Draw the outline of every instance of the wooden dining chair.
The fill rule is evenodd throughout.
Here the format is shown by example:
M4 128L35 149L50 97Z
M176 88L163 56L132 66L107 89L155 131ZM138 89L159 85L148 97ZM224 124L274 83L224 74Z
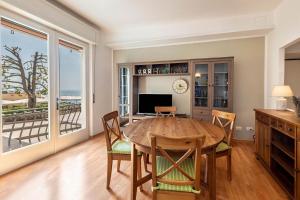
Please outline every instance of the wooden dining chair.
M156 117L175 117L175 116L177 109L175 106L155 106L155 109Z
M175 138L170 138L159 135L150 135L151 141L152 163L152 180L153 200L166 200L173 199L171 200L182 199L199 199L201 190L200 187L201 157L201 149L205 140L205 136L181 138L173 139ZM180 150L186 152L178 156L172 156L167 152L169 151Z
M112 167L113 161L116 160L117 162L117 171L120 172L120 169L121 161L130 161L131 159L131 143L125 140L120 130L118 119L118 111L114 111L105 115L104 115L102 119L106 141L107 149L107 182L106 187L109 188L111 179ZM137 164L138 166L137 170L139 179L141 176L141 160L142 156L139 152L138 156L138 160ZM142 187L139 188L142 189Z
M233 132L234 125L236 117L236 114L217 110L212 110L212 116L213 118L212 123L224 129L225 136L223 141L217 146L216 153L216 158L220 157L227 156L227 178L230 182L232 178L231 162L231 158L232 148L231 143Z

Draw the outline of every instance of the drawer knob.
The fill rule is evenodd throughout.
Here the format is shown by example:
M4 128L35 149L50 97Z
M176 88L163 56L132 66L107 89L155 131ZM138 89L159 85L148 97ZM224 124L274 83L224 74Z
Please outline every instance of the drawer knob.
M288 131L291 132L294 130L292 128L288 128Z

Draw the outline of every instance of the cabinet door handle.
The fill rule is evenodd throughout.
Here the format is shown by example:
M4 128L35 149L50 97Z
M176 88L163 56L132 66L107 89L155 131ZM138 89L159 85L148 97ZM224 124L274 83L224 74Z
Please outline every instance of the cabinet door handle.
M288 131L291 132L294 130L292 128L288 128Z

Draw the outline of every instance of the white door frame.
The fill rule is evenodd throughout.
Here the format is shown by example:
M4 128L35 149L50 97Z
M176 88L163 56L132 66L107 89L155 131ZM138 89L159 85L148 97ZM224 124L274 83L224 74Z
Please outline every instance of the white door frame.
M89 105L92 106L89 93L90 93L89 87L93 87L89 80L89 64L91 57L89 54L90 46L88 44L76 39L70 37L29 19L4 9L0 7L0 16L25 25L34 29L47 33L48 37L48 89L49 101L48 105L49 107L48 111L49 115L48 118L49 122L49 135L48 140L7 152L2 153L2 117L0 116L0 175L2 175L13 170L21 167L55 153L56 152L80 142L88 139L89 137L90 128L91 124L89 120L90 117L89 112ZM56 97L58 97L59 88L57 75L59 67L58 46L58 39L60 38L83 47L85 52L85 63L84 76L85 82L83 90L84 92L83 96L86 100L84 105L86 112L86 120L85 129L83 129L77 133L59 136L59 123L57 123L59 119L58 113L56 109ZM2 113L2 105L0 105L0 114ZM0 89L2 86L0 80Z
M51 111L53 107L51 100L48 104L49 107L48 110L49 135L48 140L33 144L17 149L7 152L3 153L2 144L2 116L0 116L0 127L1 131L0 144L0 175L1 175L25 165L32 162L47 156L55 152L54 146L53 133L52 135L54 129L53 122L54 119ZM50 79L54 62L53 50L54 44L54 31L42 25L31 20L18 15L4 9L0 8L0 14L1 16L25 25L26 26L31 27L37 30L47 33L48 37L48 82L48 86L49 96L51 99L53 84L55 83ZM2 114L2 105L0 105L1 112Z
M66 35L62 33L56 33L55 39L56 45L56 52L55 54L57 58L56 61L57 63L55 68L56 72L55 72L56 82L56 98L59 98L59 90L60 92L59 83L59 43L58 45L60 39L64 41L69 42L75 45L79 46L83 48L83 58L82 63L84 66L82 72L83 72L82 79L83 77L82 84L82 98L81 102L82 110L82 115L85 116L85 127L71 133L60 135L59 131L60 131L59 127L60 125L59 120L60 120L59 116L59 112L60 111L56 110L56 117L55 119L57 124L55 133L55 152L56 152L73 145L86 140L89 138L90 127L89 118L90 117L89 112L89 91L90 93L89 86L90 82L88 81L89 71L89 45L79 40Z

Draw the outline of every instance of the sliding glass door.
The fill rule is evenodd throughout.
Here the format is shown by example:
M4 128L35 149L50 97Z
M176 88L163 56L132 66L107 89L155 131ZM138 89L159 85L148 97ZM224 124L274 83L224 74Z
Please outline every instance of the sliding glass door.
M1 116L0 121L0 175L34 161L54 153L65 148L85 140L89 138L88 115L88 96L87 92L88 84L88 44L50 29L14 14L0 9L1 17L1 24L0 28L1 34L1 82L0 87L1 91L0 112Z
M87 119L88 119L87 104L87 67L88 63L86 57L88 50L88 45L76 39L60 34L57 39L58 47L58 59L59 57L57 75L58 82L57 105L56 103L58 114L58 135L57 148L60 149L88 138Z

